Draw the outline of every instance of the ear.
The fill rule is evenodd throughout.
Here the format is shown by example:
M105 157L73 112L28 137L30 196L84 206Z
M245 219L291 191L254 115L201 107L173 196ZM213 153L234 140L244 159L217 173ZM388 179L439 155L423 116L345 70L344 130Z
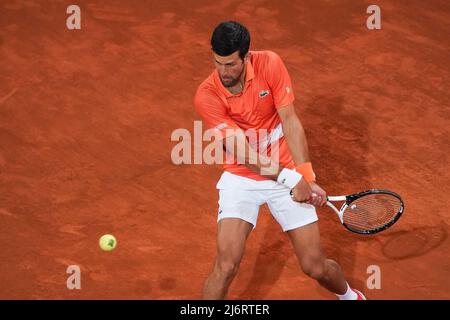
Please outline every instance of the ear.
M244 64L247 64L249 56L248 52L247 51L246 56L245 54L243 61L244 59Z

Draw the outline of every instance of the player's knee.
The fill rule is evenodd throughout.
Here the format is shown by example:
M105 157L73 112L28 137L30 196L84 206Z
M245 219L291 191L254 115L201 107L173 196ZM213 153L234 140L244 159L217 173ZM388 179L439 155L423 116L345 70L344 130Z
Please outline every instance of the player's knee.
M322 280L325 274L324 271L325 271L324 267L320 265L311 265L313 266L308 266L308 268L303 268L304 273L308 275L310 277L316 280Z
M228 279L232 278L237 274L239 267L239 263L238 263L232 259L219 259L216 270L221 278Z
M323 278L325 274L325 265L323 257L319 254L310 254L312 255L308 255L302 259L301 263L301 267L304 273L310 277L316 280L319 280Z

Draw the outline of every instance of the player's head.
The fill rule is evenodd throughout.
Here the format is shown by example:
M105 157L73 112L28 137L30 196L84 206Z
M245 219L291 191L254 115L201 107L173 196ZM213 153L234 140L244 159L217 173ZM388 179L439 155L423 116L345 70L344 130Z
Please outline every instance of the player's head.
M224 86L231 87L237 84L244 70L245 65L250 44L250 35L246 27L239 23L234 21L227 21L219 24L212 33L211 42L215 65Z

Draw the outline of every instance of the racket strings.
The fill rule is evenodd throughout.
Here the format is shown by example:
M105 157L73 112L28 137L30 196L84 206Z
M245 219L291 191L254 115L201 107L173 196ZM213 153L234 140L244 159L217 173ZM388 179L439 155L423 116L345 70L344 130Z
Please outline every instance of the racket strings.
M363 231L372 230L383 227L393 221L401 209L401 202L397 197L387 194L370 194L352 201L344 212L343 219L345 224L352 229Z

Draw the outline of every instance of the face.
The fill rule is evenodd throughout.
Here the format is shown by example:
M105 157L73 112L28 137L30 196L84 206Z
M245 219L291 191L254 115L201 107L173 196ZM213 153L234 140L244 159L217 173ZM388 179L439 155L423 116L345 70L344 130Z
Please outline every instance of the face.
M228 56L220 56L213 52L214 58L215 67L219 74L222 84L226 87L232 87L236 85L239 81L244 69L247 57L245 56L242 60L239 55L239 51L235 51L234 53Z

